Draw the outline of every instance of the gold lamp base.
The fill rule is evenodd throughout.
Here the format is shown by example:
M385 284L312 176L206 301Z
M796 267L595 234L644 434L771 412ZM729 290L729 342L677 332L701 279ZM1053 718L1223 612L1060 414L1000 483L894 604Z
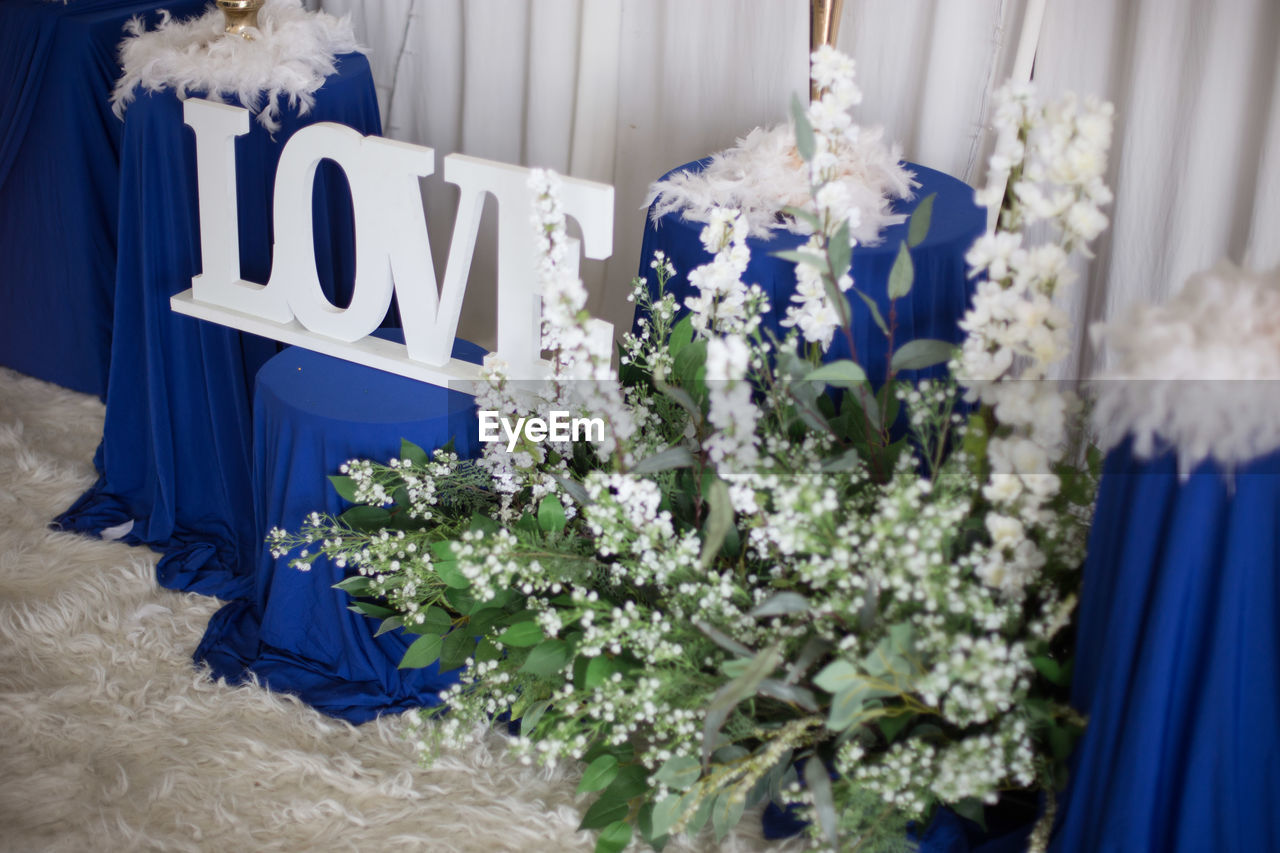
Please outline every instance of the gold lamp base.
M825 45L835 46L839 31L843 0L810 0L810 22L811 26L810 53ZM817 99L819 93L811 85L811 99Z
M225 33L239 36L251 41L253 37L249 30L258 28L258 15L266 0L216 0L216 5L223 13L225 21Z

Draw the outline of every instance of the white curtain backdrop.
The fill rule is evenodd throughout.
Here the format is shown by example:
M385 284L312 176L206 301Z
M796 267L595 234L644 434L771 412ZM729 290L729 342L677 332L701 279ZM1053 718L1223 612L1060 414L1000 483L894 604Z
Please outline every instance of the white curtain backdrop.
M325 11L352 15L359 35L370 48L387 136L435 147L439 157L456 151L611 183L618 189L614 253L608 263L583 263L595 313L622 329L629 327L628 283L638 265L647 184L673 167L726 147L755 126L784 120L792 92L807 92L808 0L318 0ZM1094 93L1117 102L1117 128L1112 167L1115 226L1085 270L1074 307L1081 322L1108 316L1136 299L1158 299L1178 289L1189 274L1225 256L1264 269L1280 262L1280 5L1275 0L1049 0L1034 75L1043 90ZM1009 73L1027 0L847 0L838 46L855 57L866 98L857 116L864 125L882 124L910 160L949 172L975 185L985 177L989 97ZM480 243L459 333L483 344L493 342L493 251ZM456 205L456 193L437 176L423 182L432 240L442 263ZM1092 367L1084 345L1072 369Z

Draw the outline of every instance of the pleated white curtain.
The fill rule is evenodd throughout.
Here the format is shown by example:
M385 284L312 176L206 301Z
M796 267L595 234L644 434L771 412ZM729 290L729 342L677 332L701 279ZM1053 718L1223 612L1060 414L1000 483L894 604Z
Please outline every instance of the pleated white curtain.
M613 183L618 197L614 255L606 264L583 264L596 313L624 330L631 323L626 284L638 268L645 188L667 169L725 147L755 126L784 120L791 94L807 90L808 0L317 0L326 11L352 15L359 35L370 46L387 135L434 147L440 156L456 151ZM1035 67L1036 83L1051 93L1068 89L1101 95L1117 103L1117 130L1112 169L1115 226L1086 270L1074 307L1080 321L1106 317L1136 299L1159 298L1179 288L1188 275L1224 256L1262 268L1280 261L1280 57L1280 5L1273 0L1049 0ZM882 124L908 158L978 184L985 176L989 98L1010 70L1027 0L847 0L838 45L855 57L866 98L857 117L862 124ZM483 241L478 247L460 334L485 344L493 342L493 263ZM442 257L450 233L457 194L437 176L424 182L433 246ZM1092 366L1083 345L1072 369Z

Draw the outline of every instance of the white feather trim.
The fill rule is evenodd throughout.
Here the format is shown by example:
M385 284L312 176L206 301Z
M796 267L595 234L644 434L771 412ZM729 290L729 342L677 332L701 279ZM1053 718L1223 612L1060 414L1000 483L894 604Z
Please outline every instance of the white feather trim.
M788 123L766 129L757 127L730 149L712 156L711 161L702 171L681 171L651 185L645 205L653 205L651 215L654 220L677 210L688 220L707 222L713 208L734 208L746 215L752 236L767 238L772 229L784 228L799 235L812 232L807 225L779 214L788 205L813 210L807 164L796 154L794 132ZM912 173L903 168L897 148L890 148L881 141L881 129L862 129L857 142L845 148L840 159L842 182L848 191L851 204L861 210L861 223L851 234L858 243L871 246L878 242L882 228L905 220L904 216L890 213L891 198L909 199L915 186Z
M336 56L364 49L357 44L348 16L340 19L328 14L307 12L299 0L268 0L259 14L260 27L252 40L225 34L223 14L215 8L189 20L175 20L164 10L158 28L147 32L142 17L132 18L125 26L126 37L119 47L123 72L111 94L115 115L122 117L139 86L154 93L171 87L182 100L191 92L217 102L234 95L270 131L278 130L281 100L304 115L314 104L314 94L336 69Z
M1264 274L1250 272L1225 262L1192 277L1178 296L1163 306L1138 305L1120 322L1095 325L1091 331L1096 344L1106 344L1113 363L1099 378L1099 397L1093 421L1108 449L1132 434L1136 453L1145 458L1171 445L1178 451L1180 471L1185 475L1208 457L1229 469L1280 449L1280 269Z

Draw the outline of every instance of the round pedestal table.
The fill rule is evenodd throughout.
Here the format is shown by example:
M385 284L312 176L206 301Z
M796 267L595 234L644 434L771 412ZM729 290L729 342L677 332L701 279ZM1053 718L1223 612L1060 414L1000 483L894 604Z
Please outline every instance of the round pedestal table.
M380 622L348 609L352 598L333 586L349 573L321 557L307 572L289 566L289 557L273 558L264 542L265 532L277 526L296 531L310 512L340 513L347 507L326 478L351 458L385 461L399 457L402 438L430 451L451 441L463 457L478 451L478 428L473 397L292 346L267 362L257 376L253 417L253 516L259 537L249 596L224 606L213 618L194 657L209 663L215 675L237 682L252 673L274 690L291 693L325 713L359 724L381 713L437 704L437 692L455 681L453 673L439 673L437 666L404 670L396 668L413 637L398 630L374 637ZM479 346L458 340L453 357L479 363L485 353Z
M853 248L851 274L858 288L874 299L884 319L894 321L896 345L917 338L932 338L958 343L964 338L956 324L968 306L974 284L967 277L964 255L985 228L986 211L974 204L972 187L948 175L919 165L907 164L920 184L911 200L894 202L894 213L910 214L926 195L936 194L928 237L910 252L915 267L915 281L911 293L890 306L887 289L888 276L907 231L907 222L884 229L879 244ZM685 298L698 292L688 282L688 273L713 259L698 239L705 223L689 220L674 212L655 220L646 219L639 274L648 280L651 293L656 291L656 278L649 265L655 251L662 250L678 271L667 283L667 292L675 294L682 311ZM773 252L798 249L809 238L779 229L770 239L748 238L751 259L743 282L760 286L768 296L772 310L764 318L763 326L783 338L788 330L780 325L796 287L793 263L773 256ZM875 324L870 308L854 294L849 294L856 357L873 383L883 380L888 363L888 341ZM848 342L838 331L825 358L832 360L850 357ZM903 378L920 378L946 371L944 366L905 373ZM702 169L708 160L683 165L671 172Z

